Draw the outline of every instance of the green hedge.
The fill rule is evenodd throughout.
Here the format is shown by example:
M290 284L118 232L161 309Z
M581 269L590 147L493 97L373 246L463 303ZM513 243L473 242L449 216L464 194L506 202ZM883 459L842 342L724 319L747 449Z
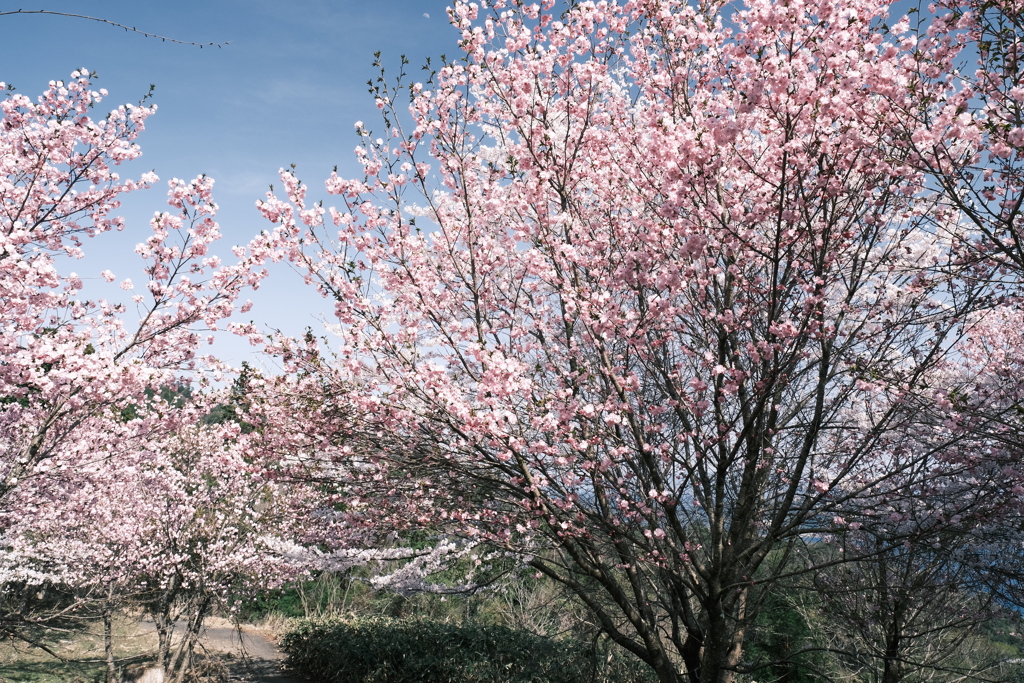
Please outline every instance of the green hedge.
M288 655L288 665L311 680L332 683L586 683L594 680L595 657L587 644L551 639L501 626L459 625L421 619L400 620L381 618L345 620L328 618L300 621L282 640L283 649Z

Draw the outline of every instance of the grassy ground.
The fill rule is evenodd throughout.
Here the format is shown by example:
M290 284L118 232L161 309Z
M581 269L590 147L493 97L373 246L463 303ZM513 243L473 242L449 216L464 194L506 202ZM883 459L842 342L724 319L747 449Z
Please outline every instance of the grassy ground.
M66 660L58 659L43 650L22 641L7 639L0 641L0 683L93 683L104 680L106 667L104 659L102 628L100 623L88 623L78 629L65 631L36 632L29 635ZM120 660L142 660L156 652L156 639L154 634L139 634L134 619L123 618L115 622L114 640L116 657Z
M101 683L105 681L106 667L104 658L102 629L98 622L67 630L33 633L29 635L59 656L55 657L44 650L21 641L0 640L0 683ZM284 620L266 620L258 626L247 625L243 638L245 645L244 651L239 649L240 637L233 623L225 619L212 617L207 620L204 636L197 649L191 680L206 683L222 683L227 680L250 683L297 683L294 679L281 672L282 655L274 643L274 632L283 627ZM124 616L115 621L114 637L115 651L119 671L124 671L126 665L153 662L157 648L157 639L151 623L140 623L136 617Z

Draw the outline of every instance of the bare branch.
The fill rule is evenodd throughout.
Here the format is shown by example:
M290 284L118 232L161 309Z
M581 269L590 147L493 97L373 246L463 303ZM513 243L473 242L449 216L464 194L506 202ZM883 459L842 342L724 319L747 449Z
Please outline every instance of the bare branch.
M201 48L208 46L215 46L219 48L231 43L227 42L219 43L203 43L180 40L145 31L116 22L101 18L72 13L48 10L29 10L20 9L8 11L0 11L0 16L20 14L40 14L62 16L83 19L102 23L142 35L148 38L155 38L165 42L170 42L178 44L197 46Z

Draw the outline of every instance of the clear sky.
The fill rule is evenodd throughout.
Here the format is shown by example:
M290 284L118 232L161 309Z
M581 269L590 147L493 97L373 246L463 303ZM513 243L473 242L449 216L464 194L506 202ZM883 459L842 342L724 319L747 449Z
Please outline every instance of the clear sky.
M0 16L0 39L5 50L0 65L0 80L14 85L19 92L34 98L50 80L64 79L81 66L98 73L95 87L109 90L104 106L138 102L154 83L157 109L139 140L144 156L122 169L127 176L136 177L152 168L162 178L158 188L129 198L121 212L129 222L124 234L101 236L86 246L88 259L74 267L83 277L94 278L105 268L139 281L140 264L131 249L146 237L152 212L164 209L165 181L173 177L189 179L203 172L215 179L215 197L221 208L218 218L226 243L220 252L269 226L256 212L255 203L277 179L277 169L296 163L299 176L313 188L320 188L335 164L345 175L360 175L352 151L357 142L352 123L363 119L370 128L377 114L365 82L375 76L373 53L380 50L385 64L395 74L402 53L410 59L409 75L417 81L425 57L458 56L457 34L447 22L445 0L182 0L167 3L148 0L38 0L38 5L0 1L0 11L41 9L87 14L181 40L230 44L203 48L162 42L96 22L57 16L35 15ZM255 300L257 305L246 317L295 333L316 322L317 311L328 310L313 291L296 285L293 274L275 271ZM238 364L249 353L243 344L217 344L217 352Z

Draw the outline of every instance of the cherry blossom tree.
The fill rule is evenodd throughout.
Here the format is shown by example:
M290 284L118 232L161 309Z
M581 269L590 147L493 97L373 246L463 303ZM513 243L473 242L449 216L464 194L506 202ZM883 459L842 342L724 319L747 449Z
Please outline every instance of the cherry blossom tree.
M936 87L935 100L909 111L905 143L910 152L912 163L926 171L943 190L944 200L954 205L972 229L965 246L975 254L1002 265L1001 275L1015 274L1009 279L1018 285L1024 262L1020 232L1020 214L1024 201L1024 74L1021 64L1024 47L1024 16L1018 3L1007 1L947 0L939 4L948 11L929 25L920 45L926 54L920 77ZM1005 296L1017 290L1005 287L997 290ZM967 44L973 48L967 52L958 49Z
M169 201L176 213L157 213L152 222L152 235L136 249L145 261L145 293L132 293L137 319L121 304L85 299L83 278L74 272L62 275L59 268L83 255L84 240L125 225L114 213L120 195L155 183L155 174L145 174L141 181L122 180L114 167L140 154L134 140L155 108L124 106L98 121L90 117L90 109L104 93L91 90L88 74L79 70L68 83L54 82L35 104L27 96L12 94L2 102L3 175L0 179L2 262L0 289L5 315L0 341L4 360L0 367L4 450L1 495L46 469L61 447L72 448L72 432L85 430L87 421L108 419L104 411L142 402L145 389L175 382L175 372L195 370L202 329L213 330L231 313L240 294L261 280L260 255L238 249L238 262L227 266L207 251L220 236L211 195L212 180L201 177L189 183L175 179L170 182ZM121 289L134 290L132 280L124 279ZM116 276L106 269L101 276L111 282Z
M923 29L919 45L926 63L919 76L936 88L933 99L905 112L909 119L901 133L912 164L924 171L966 227L955 247L962 261L974 266L965 274L975 282L986 282L990 306L968 318L969 339L947 366L934 389L934 403L929 408L941 429L960 433L962 440L946 455L947 460L966 466L963 481L985 499L985 505L976 507L971 517L956 516L973 543L968 558L959 558L974 567L989 590L1011 604L1021 605L1018 553L1022 525L1021 509L1024 475L1020 467L1022 447L1021 322L1019 311L1024 264L1020 216L1024 198L1024 76L1020 61L1024 45L1024 16L1018 2L950 0L939 3L939 16Z
M337 209L307 200L307 188L290 172L282 172L283 198L270 193L259 207L276 228L267 237L335 307L336 355L309 359L306 369L348 397L373 428L364 431L380 454L338 472L376 515L423 519L469 538L522 554L533 568L572 589L614 641L649 664L663 681L731 681L744 670L743 642L764 590L788 572L795 551L865 524L852 515L884 512L902 523L901 501L961 484L970 465L949 455L966 436L952 425L936 430L934 383L944 377L979 310L993 302L992 261L967 256L976 249L1004 255L1013 237L987 213L981 236L963 222L967 174L978 126L995 108L971 113L972 91L956 84L951 64L981 39L969 12L936 8L926 18L890 17L885 2L817 0L684 3L673 0L573 3L557 16L553 5L498 1L456 4L450 13L466 56L408 89L409 116L403 112L406 90L379 82L374 91L385 122L379 137L357 122L365 179L329 178L326 189L341 199ZM907 524L888 544L911 542Z
M87 241L125 225L115 214L121 195L155 184L155 173L125 181L115 167L140 155L135 140L155 106L123 106L98 119L92 115L105 93L92 89L89 74L82 69L65 82L53 82L38 100L11 93L0 104L0 308L0 398L0 533L4 547L0 582L4 600L28 588L63 585L99 604L106 619L126 599L141 600L140 585L148 582L174 594L161 613L179 608L186 592L196 606L185 643L191 643L214 598L226 590L225 578L257 567L261 515L281 517L254 455L224 429L194 432L201 416L199 403L160 400L160 389L189 381L196 373L221 373L221 365L200 355L201 344L233 313L243 292L260 284L266 251L259 243L234 249L234 261L226 264L210 250L220 236L210 178L169 181L169 211L155 213L149 235L137 247L145 283L136 288L129 277L120 281L129 304L88 298L87 279L117 281L110 269L89 278L70 271L69 264L83 256ZM21 607L0 612L0 627L15 634L19 623L44 621L55 614L27 612ZM83 605L80 599L60 606L74 611ZM188 651L177 659L179 672L188 658Z
M114 671L110 625L111 613L127 606L142 607L153 617L159 641L158 662L170 680L185 680L205 618L218 609L230 613L233 602L281 585L307 571L308 559L294 552L295 538L303 538L302 522L310 519L320 499L292 485L279 483L254 450L255 439L241 434L238 424L203 425L201 404L171 410L166 403L158 402L152 407L167 411L169 422L142 444L134 440L88 468L48 479L42 490L18 489L18 514L4 517L9 546L3 560L6 577L51 585L74 593L80 611L98 605L105 620L109 668Z

